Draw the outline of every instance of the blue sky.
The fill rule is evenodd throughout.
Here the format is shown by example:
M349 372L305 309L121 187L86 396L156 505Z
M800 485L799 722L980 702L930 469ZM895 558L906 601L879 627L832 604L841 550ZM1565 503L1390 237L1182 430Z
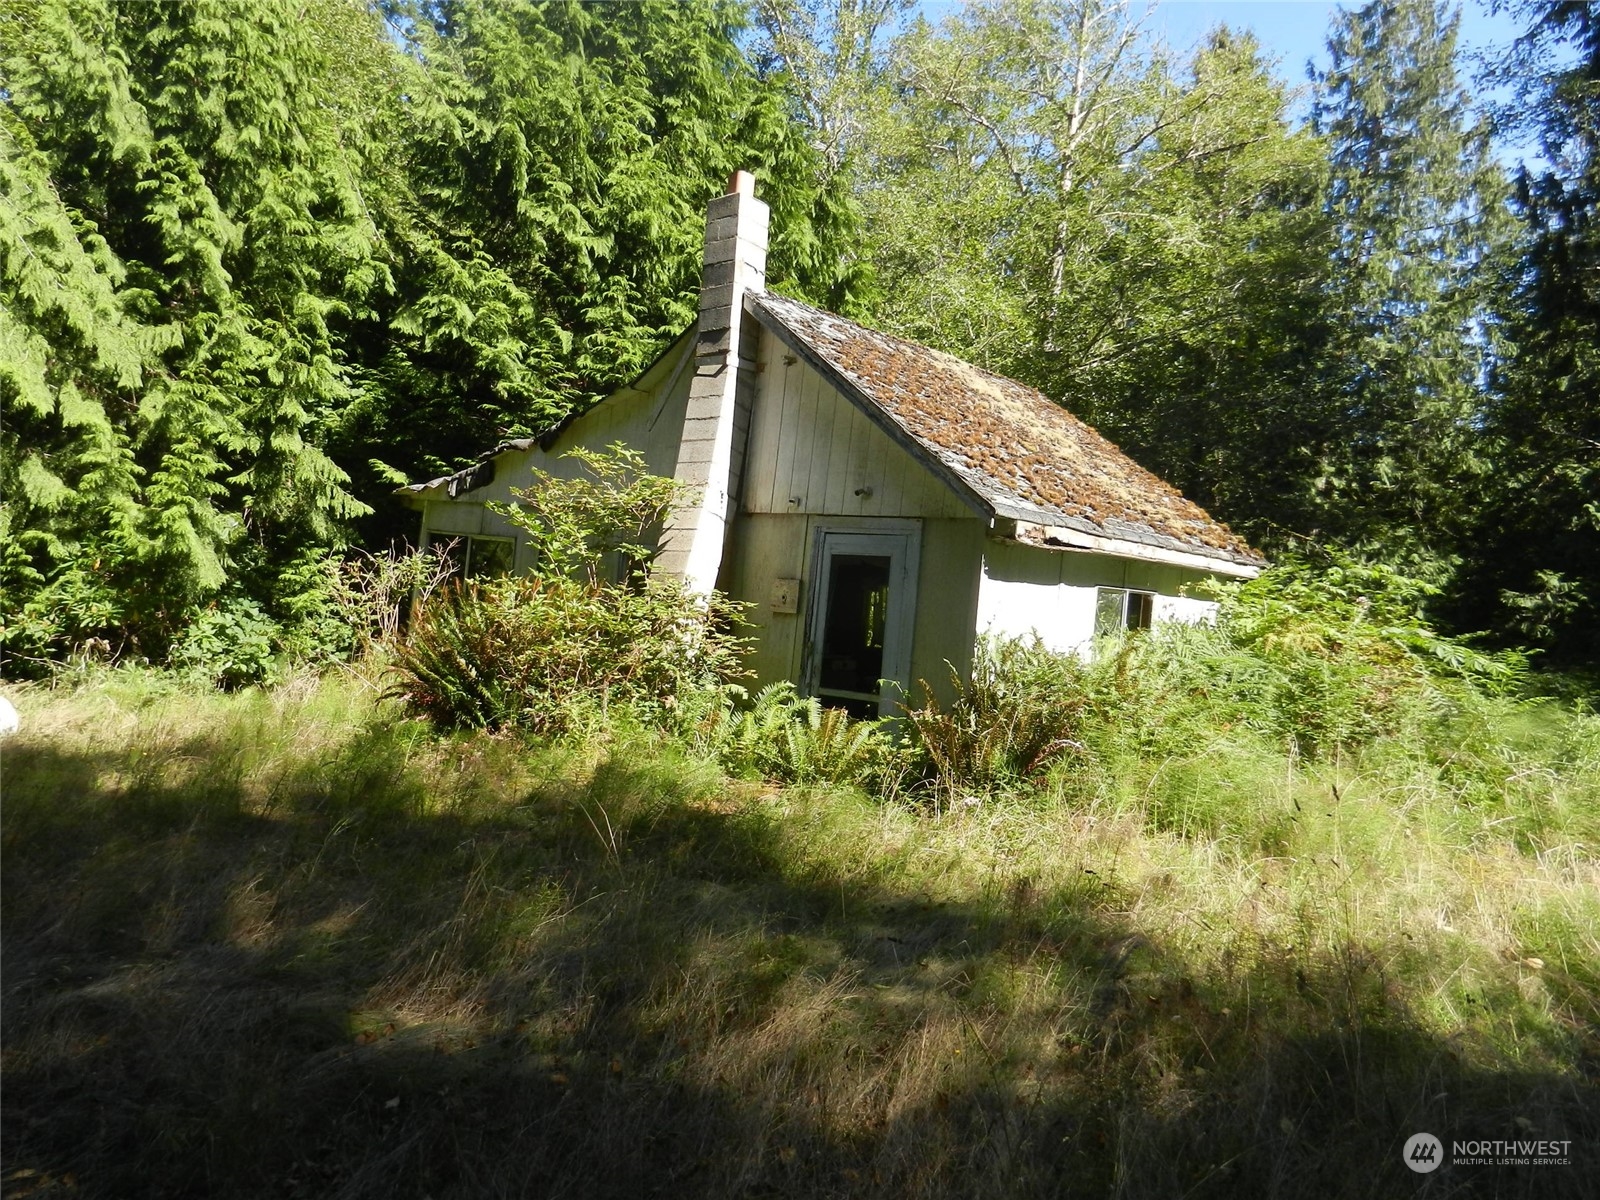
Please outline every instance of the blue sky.
M1156 0L1146 26L1175 50L1187 52L1217 24L1253 30L1269 56L1278 59L1278 74L1293 85L1306 84L1308 60L1325 70L1329 61L1325 43L1332 18L1342 5L1330 0ZM1483 91L1475 78L1484 56L1495 57L1511 45L1522 29L1512 14L1491 12L1487 0L1465 0L1461 3L1460 74L1469 91L1503 103L1511 98L1506 89ZM1521 159L1540 160L1534 147L1500 143L1497 156L1509 167ZM1304 99L1296 111L1306 113Z
M1269 58L1277 59L1277 74L1292 86L1307 84L1307 61L1314 61L1320 70L1329 64L1325 43L1333 15L1341 8L1358 8L1361 0L1350 0L1342 5L1335 0L1152 0L1132 0L1131 9L1137 15L1151 2L1151 11L1143 26L1180 54L1189 51L1217 24L1253 31ZM1461 80L1477 95L1478 56L1506 49L1522 29L1513 15L1491 13L1489 0L1461 0ZM962 7L961 0L921 0L917 9L934 22ZM1526 153L1521 146L1502 144L1497 153L1509 167ZM1295 111L1302 118L1309 112L1304 96ZM1504 101L1510 98L1503 91L1487 93L1488 98ZM1537 157L1529 148L1528 157Z
M1325 39L1333 14L1342 6L1329 0L1157 0L1147 27L1162 34L1172 48L1185 51L1193 47L1213 25L1225 23L1232 27L1252 29L1271 56L1280 58L1279 73L1287 80L1297 83L1305 81L1307 59L1315 59L1319 67L1327 66ZM1492 15L1483 0L1467 0L1462 6L1462 45L1470 52L1509 45L1519 31L1518 23L1507 14Z

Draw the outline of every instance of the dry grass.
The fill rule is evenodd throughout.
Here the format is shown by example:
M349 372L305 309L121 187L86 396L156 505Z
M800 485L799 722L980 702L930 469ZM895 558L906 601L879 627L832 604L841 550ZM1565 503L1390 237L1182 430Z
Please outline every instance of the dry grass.
M302 681L269 694L197 695L148 680L113 676L90 690L22 694L25 734L4 746L4 1157L7 1194L21 1196L1190 1196L1587 1195L1600 1164L1599 734L1591 721L1506 711L1502 728L1462 726L1452 755L1382 742L1356 763L1293 764L1257 742L1222 740L1194 759L1065 769L1046 794L965 806L940 818L849 793L728 783L716 769L645 733L616 731L608 743L535 748L485 735L441 740L352 680ZM1445 1136L1571 1138L1573 1167L1404 1169L1398 1150L1420 1128Z

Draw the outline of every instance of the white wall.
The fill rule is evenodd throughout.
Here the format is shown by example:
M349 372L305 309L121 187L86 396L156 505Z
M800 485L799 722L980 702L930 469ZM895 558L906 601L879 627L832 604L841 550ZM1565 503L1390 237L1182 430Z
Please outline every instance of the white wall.
M1178 594L1187 585L1199 585L1209 577L1203 572L1100 555L1050 550L991 539L986 542L977 609L977 632L1004 637L1030 637L1037 634L1048 648L1063 652L1084 650L1093 640L1099 587L1113 587L1156 593L1153 620L1196 622L1214 619L1216 603L1196 597Z

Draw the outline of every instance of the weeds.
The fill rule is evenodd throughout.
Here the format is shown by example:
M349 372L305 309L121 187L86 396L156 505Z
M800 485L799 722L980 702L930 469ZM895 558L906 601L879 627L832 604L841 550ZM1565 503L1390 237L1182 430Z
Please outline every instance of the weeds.
M390 663L394 694L444 727L517 728L539 734L567 734L608 725L617 714L665 725L683 704L721 695L726 684L741 677L740 605L718 595L692 596L680 580L647 575L651 542L683 488L671 479L646 474L642 457L618 444L605 453L573 451L588 478L558 479L539 471L535 488L517 492L519 503L502 511L525 532L541 567L539 576L456 582L422 603L404 639L395 639Z
M989 639L979 644L969 679L953 672L951 683L955 698L948 708L941 708L928 685L922 683L923 705L907 712L908 721L925 759L936 797L949 805L972 793L987 794L1035 778L1059 758L1085 749L1075 736L1088 704L1086 667L1076 656L1051 653L1036 643Z
M580 572L558 581L507 583L426 610L409 633L405 706L354 672L218 696L152 673L84 671L77 685L20 692L25 734L4 746L3 999L6 1185L15 1195L420 1196L1377 1196L1416 1189L1398 1151L1408 1135L1570 1140L1570 1167L1445 1168L1431 1178L1453 1196L1586 1196L1600 1114L1600 716L1486 692L1353 585L1331 610L1273 596L1216 627L1157 630L1083 659L993 643L947 708L926 703L899 724L857 722L779 685L740 705L681 602ZM438 732L417 709L456 723L543 732Z
M1372 1196L1414 1191L1398 1151L1407 1135L1569 1138L1572 1167L1441 1169L1451 1195L1584 1196L1597 1122L1600 740L1596 718L1479 697L1335 754L1296 757L1255 726L1148 735L1160 756L1114 755L1088 704L1076 714L1084 752L939 818L855 790L730 782L700 748L646 727L538 746L477 732L441 737L348 676L217 697L118 672L89 689L21 692L25 734L4 747L4 1159L16 1195L394 1196L639 1195ZM778 694L724 720L736 729L811 727L809 711ZM769 744L752 732L730 762Z
M559 576L553 579L517 578L455 584L423 607L392 656L393 693L443 726L522 729L541 734L569 733L605 723L613 709L629 711L646 720L664 721L685 697L739 676L739 641L733 633L739 607L715 597L702 601L689 597L677 582L652 580L639 587L601 586Z

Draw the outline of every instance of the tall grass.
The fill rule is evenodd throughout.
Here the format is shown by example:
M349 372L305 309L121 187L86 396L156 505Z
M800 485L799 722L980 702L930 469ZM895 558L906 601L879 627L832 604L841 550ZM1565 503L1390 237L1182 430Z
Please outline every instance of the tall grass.
M616 721L600 737L533 744L478 732L441 737L356 677L298 680L271 691L197 695L155 677L111 674L82 689L17 693L26 733L4 744L4 1157L9 1193L42 1196L1302 1196L1590 1194L1600 1148L1600 865L1600 719L1462 693L1359 741L1313 753L1252 720L1182 721L1178 686L1166 722L1078 721L1079 753L950 807L878 799L841 785L730 780L711 747ZM1418 1129L1449 1137L1569 1138L1570 1167L1405 1169L1399 1146ZM1165 710L1148 676L1142 702Z

